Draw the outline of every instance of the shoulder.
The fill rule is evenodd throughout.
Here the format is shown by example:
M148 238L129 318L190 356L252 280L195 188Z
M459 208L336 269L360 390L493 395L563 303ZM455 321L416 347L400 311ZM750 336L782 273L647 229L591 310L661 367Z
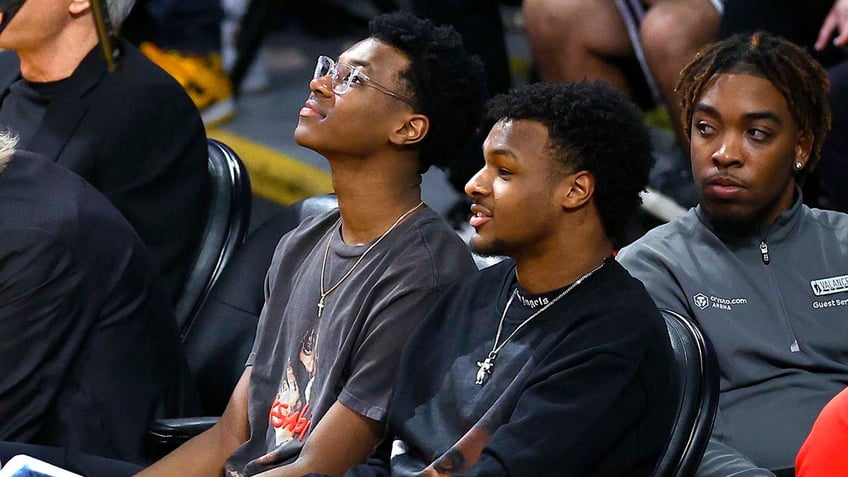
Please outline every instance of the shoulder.
M283 235L277 242L271 261L271 269L275 270L281 267L283 262L290 263L303 260L316 244L339 219L339 211L336 207L331 210L306 218L295 227Z
M77 269L81 260L77 249L72 245L68 235L48 224L40 223L9 223L4 221L0 228L0 261L3 265L0 269L0 294L4 303L8 302L11 297L21 297L33 293L54 277L66 276L69 271Z
M707 236L712 234L699 220L692 208L686 215L669 223L656 227L634 242L620 250L615 259L640 281L652 282L674 274L672 270L678 270L681 263L690 261L691 257L700 255L698 250L704 247L713 248L720 247L717 239L713 240Z
M612 260L598 273L597 277L590 277L585 284L586 288L584 294L589 296L584 301L589 304L585 306L592 314L596 313L607 315L647 316L652 320L656 317L658 312L654 303L642 282L634 277L623 267L616 260Z
M621 249L617 256L618 260L625 264L629 261L631 256L648 254L653 252L660 253L670 253L679 248L685 247L688 241L698 236L704 228L695 213L691 208L685 215L665 224L653 228L631 244Z
M399 274L410 274L418 282L430 288L443 290L459 278L475 271L476 267L468 247L457 234L438 213L429 208L425 208L409 220L399 232L392 242L389 257L393 264L392 268Z
M179 89L180 85L166 72L159 67L142 54L136 47L127 42L122 40L120 44L122 54L117 71L109 76L115 78L121 82L136 84L142 84L152 86L161 86L164 90Z
M0 209L4 218L3 224L20 223L34 224L43 223L51 227L66 220L72 220L76 214L77 206L80 202L80 195L87 194L91 186L70 170L60 166L40 155L24 151L17 151L0 174Z
M444 316L443 310L447 308L453 308L457 307L469 310L483 310L499 299L515 268L514 262L510 259L506 259L496 264L481 270L474 270L465 274L462 279L454 282L441 297L431 311L430 315L436 315L437 320ZM450 320L474 320L470 313L461 313L454 317L450 317Z
M86 241L90 239L103 240L108 236L110 241L120 243L133 243L138 240L130 225L105 196L71 170L60 166L40 155L18 150L0 176L0 218L4 226L4 233L10 226L31 227L47 231L58 237L65 237L70 241L75 240ZM100 237L95 236L101 233L109 234Z
M175 79L148 59L138 50L126 41L121 41L122 56L118 71L107 75L92 92L96 97L108 96L114 101L103 106L118 110L132 108L157 112L155 117L160 122L163 115L168 116L179 114L190 116L196 116L199 122L199 114L185 91Z
M555 327L551 334L559 334L555 348L581 353L586 350L603 353L610 353L624 358L642 356L645 350L660 346L668 340L664 323L654 302L641 282L635 279L615 261L605 266L596 276L591 277L583 284L586 288L559 308L565 320L564 325Z
M840 238L844 240L848 231L848 214L830 210L812 209L804 205L802 209L804 216L808 222L825 230L840 234Z

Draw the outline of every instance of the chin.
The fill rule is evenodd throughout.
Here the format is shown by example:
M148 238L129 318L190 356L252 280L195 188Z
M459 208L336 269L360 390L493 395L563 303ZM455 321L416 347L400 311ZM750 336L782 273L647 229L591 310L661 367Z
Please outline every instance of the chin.
M469 246L473 252L483 256L495 256L506 255L504 245L502 242L496 239L492 240L484 240L478 233L472 236Z
M317 141L315 140L314 135L310 133L309 127L301 124L297 124L299 125L295 128L293 136L296 143L301 146L305 147L309 149L316 150L317 145Z
M733 207L723 206L715 207L702 203L702 208L707 219L713 228L723 234L736 235L748 235L746 234L757 232L762 219L762 215L752 211L739 210Z

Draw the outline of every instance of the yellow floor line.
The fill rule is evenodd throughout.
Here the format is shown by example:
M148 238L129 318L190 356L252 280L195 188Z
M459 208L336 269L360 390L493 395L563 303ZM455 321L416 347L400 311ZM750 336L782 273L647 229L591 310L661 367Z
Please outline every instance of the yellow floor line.
M248 170L252 188L254 194L283 205L287 205L309 196L331 192L332 188L330 174L326 171L306 164L286 155L233 133L217 129L212 129L207 132L209 137L219 140L231 147L239 156Z

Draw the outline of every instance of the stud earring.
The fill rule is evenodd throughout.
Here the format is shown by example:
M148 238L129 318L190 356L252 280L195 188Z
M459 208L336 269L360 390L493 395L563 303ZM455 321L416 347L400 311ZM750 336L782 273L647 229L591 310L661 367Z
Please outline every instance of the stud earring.
M799 171L803 168L803 164L801 162L797 161L793 164L793 166L795 171Z

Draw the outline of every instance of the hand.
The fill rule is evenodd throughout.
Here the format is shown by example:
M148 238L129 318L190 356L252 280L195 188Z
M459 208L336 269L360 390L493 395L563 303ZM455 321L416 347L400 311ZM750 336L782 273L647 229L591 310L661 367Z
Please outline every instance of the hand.
M833 41L833 44L838 47L845 47L848 43L848 0L837 0L824 21L815 44L815 49L820 51L825 48L829 39L834 33L839 33Z

